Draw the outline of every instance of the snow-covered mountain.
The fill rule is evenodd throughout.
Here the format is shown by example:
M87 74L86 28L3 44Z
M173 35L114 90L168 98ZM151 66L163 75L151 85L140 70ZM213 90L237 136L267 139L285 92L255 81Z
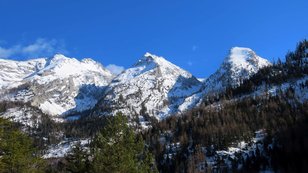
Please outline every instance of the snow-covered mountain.
M107 91L103 100L98 104L99 110L101 114L113 114L119 111L129 116L140 115L138 114L152 116L158 119L162 119L167 116L178 112L179 105L184 104L185 98L192 95L200 90L202 83L190 73L169 62L165 58L147 53L134 65L128 69L127 69L115 78L108 87Z
M256 73L261 69L261 68L272 65L268 60L264 59L259 56L252 50L248 48L238 47L233 47L230 51L229 55L225 59L218 70L208 78L206 78L204 91L208 94L216 93L223 91L228 87L236 87L240 85L244 79L248 79L251 76Z
M62 55L58 54L51 58L44 58L25 61L16 61L1 59L0 62L1 71L0 76L1 99L3 100L27 102L30 102L32 106L37 107L47 114L55 116L58 115L65 115L71 113L84 111L90 109L95 105L102 94L105 87L112 80L113 75L100 64L90 59L84 59L80 61L74 58L69 58Z
M184 104L180 105L180 110L186 110L192 108L201 103L201 102L204 97L219 93L224 91L228 87L236 87L240 85L244 79L249 79L252 75L257 73L260 69L272 65L268 60L264 59L257 55L254 51L249 48L237 47L232 47L228 55L224 60L219 69L213 74L203 81L203 86L201 91L191 96L186 98Z
M160 57L147 53L134 65L114 78L112 74L100 64L90 59L79 60L58 54L51 58L43 58L25 61L16 61L0 59L0 88L1 100L28 102L33 106L38 108L46 114L56 116L63 116L88 110L96 106L94 111L100 115L109 115L120 111L125 114L132 117L136 115L150 116L159 119L190 109L199 104L205 96L214 93L222 92L226 87L231 86L235 87L239 85L241 81L248 78L262 68L271 64L266 60L258 56L255 52L248 48L234 47L216 72L205 80L199 80L188 72Z
M42 58L38 59L36 59L25 61L16 61L5 59L0 59L0 67L1 71L0 76L0 91L6 89L13 88L21 84L22 84L23 79L27 78L27 77L45 67L47 60L48 59Z

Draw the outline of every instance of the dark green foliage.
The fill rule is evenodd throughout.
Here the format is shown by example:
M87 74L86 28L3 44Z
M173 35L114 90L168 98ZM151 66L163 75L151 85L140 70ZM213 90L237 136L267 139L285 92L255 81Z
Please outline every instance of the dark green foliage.
M185 167L188 169L193 169L191 160L196 160L195 156L188 152L186 148L192 144L192 149L196 152L199 145L204 146L209 146L213 145L216 150L225 149L233 143L249 139L254 136L254 132L260 129L266 129L268 134L273 137L281 138L277 134L295 126L299 123L305 122L305 125L308 126L307 117L308 119L307 103L303 104L295 101L292 88L279 96L266 98L248 98L231 102L221 102L219 106L210 107L208 106L201 106L178 117L171 117L157 124L158 125L144 134L147 142L150 143L157 160L163 160L163 154L166 154L165 146L158 142L163 135L166 139L172 142L180 142L184 149L177 152L177 157L168 160L164 162L158 162L159 171L168 172L175 172L178 167ZM242 168L250 173L254 170L258 170L269 165L268 159L259 154L258 154L246 161L246 167ZM303 143L300 146L301 141L307 141L308 137L303 135L303 139L295 142L287 146L297 145L297 148L302 149L308 152ZM174 134L168 139L168 135L165 134L166 130ZM291 162L297 165L304 162ZM303 134L306 130L302 129ZM308 155L301 154L303 157ZM286 141L290 138L287 136ZM189 139L192 139L191 143Z
M271 163L275 171L280 170L284 172L307 172L308 168L308 139L308 113L306 108L306 115L305 120L296 124L290 128L288 128L279 132L276 137L277 141L273 146L273 147L269 152L272 159ZM308 107L308 104L304 105Z
M105 123L101 130L96 134L93 140L90 145L90 151L87 151L78 144L74 148L72 152L66 157L64 163L67 171L73 173L84 172L99 173L103 172L118 173L144 173L157 172L154 158L149 152L145 145L141 136L134 133L133 129L128 126L128 118L119 113L115 116L105 117Z
M200 106L178 116L173 116L160 122L154 120L146 114L146 108L143 103L139 113L147 120L152 122L153 128L140 132L135 132L128 126L129 122L126 117L120 114L113 117L101 117L95 116L95 112L85 112L85 116L76 121L67 122L63 124L57 124L41 112L41 121L36 129L27 130L35 139L35 144L43 150L48 145L58 142L59 132L64 132L64 136L70 138L92 137L93 141L87 150L82 146L78 144L73 148L72 152L63 159L48 161L56 163L50 167L49 172L70 172L74 173L83 172L129 172L157 172L156 164L160 172L199 172L198 167L208 156L212 156L215 150L225 149L235 142L246 141L253 137L256 130L265 129L268 135L263 150L265 155L258 149L248 159L231 160L232 169L228 171L226 165L222 159L218 159L216 167L205 164L203 172L258 172L270 167L279 172L307 172L308 154L308 103L300 103L295 96L295 90L291 87L285 90L278 91L277 96L265 96L253 98L251 97L239 99L239 97L250 93L263 86L267 89L274 85L279 85L285 82L295 81L308 75L308 42L305 40L299 43L295 51L287 54L284 63L279 59L273 66L264 68L236 88L228 88L225 93L207 98ZM32 142L29 138L18 130L16 125L0 119L0 172L42 172L44 165L37 155ZM0 107L0 112L4 112L9 108L31 104L15 102L1 102ZM181 143L179 150L173 151L171 156L165 154L170 151L166 146L171 143ZM138 115L132 115L131 124L138 120ZM303 88L308 88L308 80L299 85ZM242 170L238 170L239 163L243 164ZM124 101L124 97L120 95L120 102ZM162 137L168 142L161 142ZM151 153L155 155L156 165L153 157ZM46 142L42 137L48 138ZM206 147L206 153L202 150Z
M243 81L243 82L239 87L233 88L228 88L225 93L222 94L225 96L220 96L220 98L226 97L231 98L235 96L240 96L251 92L255 90L259 85L265 84L266 86L277 85L281 84L285 82L303 77L308 74L308 40L304 40L299 42L294 52L287 53L284 64L280 59L275 63L271 66L261 69L254 75L248 79ZM213 99L212 97L207 99Z
M74 121L70 121L64 124L64 128L63 130L65 131L66 137L71 138L86 138L90 136L94 136L96 134L105 126L106 122L106 117L93 116L89 116L85 115L87 116L82 117L79 119Z
M67 171L73 173L86 173L90 171L90 168L89 153L82 147L80 143L77 143L73 148L71 152L67 155L65 159L67 163L66 170Z
M95 137L91 145L91 153L93 157L92 166L92 172L125 172L129 173L144 172L154 172L153 160L151 159L151 155L145 150L143 140L141 136L135 135L132 129L128 125L128 121L126 117L120 114L116 116L108 118L108 122L104 128Z
M43 172L44 166L44 161L38 156L34 147L31 139L20 131L11 123L5 120L0 118L0 172L11 173L26 173Z

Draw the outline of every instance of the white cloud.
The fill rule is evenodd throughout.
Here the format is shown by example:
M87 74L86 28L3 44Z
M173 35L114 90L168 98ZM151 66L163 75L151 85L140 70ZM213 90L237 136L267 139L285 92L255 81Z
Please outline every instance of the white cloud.
M11 56L12 52L12 50L11 49L7 49L0 47L0 57L2 58L6 58Z
M57 53L61 53L66 54L69 52L65 50L65 45L63 41L58 41L54 39L49 40L47 39L39 38L33 43L26 45L18 44L7 48L3 47L0 46L0 58L7 58L19 56L24 57L32 57L30 58L37 57L42 57L51 56Z
M126 69L122 66L118 66L114 64L110 64L105 67L112 73L116 75L120 74L121 72L125 70Z

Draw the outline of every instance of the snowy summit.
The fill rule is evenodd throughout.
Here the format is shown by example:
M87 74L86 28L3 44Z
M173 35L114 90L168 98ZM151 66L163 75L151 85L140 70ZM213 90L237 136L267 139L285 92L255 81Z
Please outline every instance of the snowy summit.
M109 84L113 76L109 71L104 68L101 64L90 59L85 59L81 61L74 58L70 58L60 54L56 54L53 58L43 58L26 61L14 61L2 59L0 61L0 66L2 70L0 78L0 82L3 93L6 93L2 99L6 100L26 102L30 102L32 106L37 107L47 114L57 116L86 110L92 108L100 97L105 86Z
M99 103L101 109L104 114L109 114L115 111L120 111L125 114L130 115L136 115L140 113L144 116L148 115L153 116L158 119L161 119L177 112L179 105L184 102L185 98L199 91L201 84L193 75L168 61L162 57L157 56L149 53L147 53L131 67L127 69L114 79L108 87L108 90L104 99L101 103Z
M228 86L234 87L239 86L243 80L248 78L259 71L263 67L269 66L272 64L267 60L262 58L256 54L253 50L249 48L237 47L232 47L228 55L225 59L220 68L205 81L205 92L209 94L224 91Z

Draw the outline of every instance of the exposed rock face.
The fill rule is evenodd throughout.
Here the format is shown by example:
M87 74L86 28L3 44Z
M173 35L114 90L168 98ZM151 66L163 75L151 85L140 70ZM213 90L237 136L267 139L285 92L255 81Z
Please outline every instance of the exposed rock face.
M248 48L237 47L233 47L230 51L230 53L225 59L220 68L205 81L205 87L204 91L208 94L220 92L224 91L227 87L232 86L230 87L235 87L240 85L244 79L248 79L251 76L256 73L262 68L271 65L271 63L265 59L264 59L259 56L252 50Z
M113 75L100 64L90 59L85 59L79 62L77 59L65 57L66 56L58 54L50 59L45 58L18 62L19 61L4 60L0 60L0 64L2 71L0 81L0 86L2 89L3 100L30 102L32 106L38 107L45 113L53 116L66 115L71 113L84 111L92 108L97 102L101 96L106 86L112 80Z
M98 104L100 114L113 114L118 111L131 116L139 114L152 116L158 119L162 119L179 111L179 105L183 104L185 98L192 95L200 90L201 86L201 82L198 80L188 72L180 68L161 57L156 56L149 53L146 53L137 63L130 68L127 69L115 78L108 87L107 91L103 100Z
M94 108L95 113L99 115L112 115L119 111L133 118L141 118L136 115L153 117L159 120L171 115L191 109L200 103L205 96L215 93L223 92L229 86L236 87L245 79L258 72L261 68L271 65L268 61L258 56L255 52L248 48L233 47L218 70L203 82L194 77L193 75L161 57L147 53L134 65L115 77L100 64L90 59L85 59L81 61L58 54L51 58L43 58L26 61L16 61L0 59L0 88L1 100L17 101L22 102L29 103L34 107L38 108L45 113L54 117L59 117L67 115L74 114Z
M0 59L0 72L1 70L0 77L0 91L11 88L13 88L23 83L23 79L27 78L29 76L37 71L38 71L44 67L48 59L42 58L38 59L37 59L25 61L16 61L4 59Z
M201 103L202 99L207 96L224 92L227 87L235 87L239 86L244 79L249 79L253 74L257 73L260 69L272 65L268 60L264 59L259 56L252 50L248 48L237 47L233 47L230 51L228 56L224 60L220 67L215 73L210 76L203 82L203 86L201 91L191 96L186 98L184 102L185 104L180 105L181 110L186 110L192 108Z

